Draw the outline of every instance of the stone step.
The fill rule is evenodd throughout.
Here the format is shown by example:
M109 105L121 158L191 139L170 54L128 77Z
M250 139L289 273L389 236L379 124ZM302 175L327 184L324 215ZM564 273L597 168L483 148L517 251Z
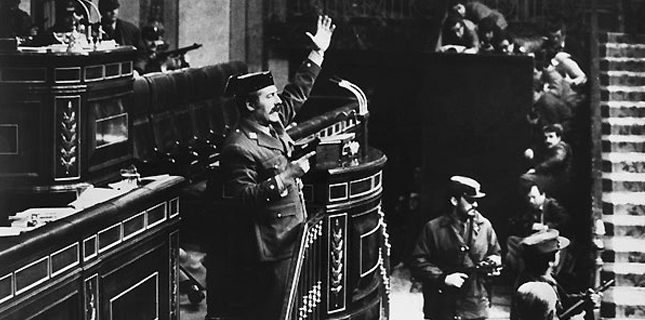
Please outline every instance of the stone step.
M621 152L616 152L602 153L602 168L603 172L612 172L616 173L620 172L633 173L645 173L645 153L635 152L629 152L623 151ZM623 149L627 149L627 147L623 147Z
M645 118L625 117L623 118L606 118L602 119L601 130L603 135L636 135L638 136L645 135Z
M599 78L601 85L610 86L645 86L645 73L641 72L619 71L602 71Z
M645 192L645 173L626 173L622 172L618 173L612 173L602 172L602 187L604 192L615 191L642 192Z
M641 86L616 86L611 85L607 86L601 86L601 101L645 101L645 87Z
M606 192L602 194L603 209L603 213L605 216L612 215L622 215L645 216L645 192L641 193L633 192Z
M641 72L645 72L645 58L618 58L606 57L600 59L600 71L620 71Z
M645 102L641 101L605 101L601 103L601 116L605 118L612 117L630 117L645 118Z
M645 240L645 216L612 215L603 216L607 237L608 236L630 237Z
M645 43L645 34L631 34L612 32L607 33L603 33L599 34L599 43L630 43L632 44Z
M613 279L617 280L613 286L620 287L636 287L645 288L645 264L641 263L604 263L602 270L602 274L601 278L606 280Z
M623 263L645 263L645 239L641 239L629 237L623 237L615 236L613 237L607 237L604 241L605 249L601 252L602 260L606 262Z
M627 135L603 135L601 141L602 147L602 151L606 153L617 153L621 152L626 153L636 153L645 152L645 136Z
M612 318L639 319L645 318L645 288L633 287L617 287L615 286L610 288L603 294L600 314L603 319Z
M607 43L599 44L599 53L600 57L613 57L617 58L622 57L637 58L641 58L645 57L645 44L639 43L622 43L611 42Z

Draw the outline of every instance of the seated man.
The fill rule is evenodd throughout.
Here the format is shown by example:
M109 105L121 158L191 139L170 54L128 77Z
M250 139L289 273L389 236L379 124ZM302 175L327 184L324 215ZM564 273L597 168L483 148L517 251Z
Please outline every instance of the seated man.
M56 20L54 25L36 36L28 45L33 46L45 46L57 44L65 44L72 47L76 44L83 43L87 43L87 39L85 35L82 31L82 26L80 22L83 18L82 12L79 4L71 0L57 2L56 8Z
M542 129L544 138L544 144L534 150L530 148L525 151L525 156L533 166L525 173L539 175L544 178L544 190L565 204L569 199L567 195L569 191L570 184L572 177L572 161L573 153L569 144L562 140L564 128L559 124L552 124L546 126Z
M556 306L558 299L556 294L552 287L546 283L542 282L527 282L519 287L512 297L511 311L512 310L510 320L552 320L555 318Z
M103 29L103 40L114 40L117 44L134 46L138 49L143 48L143 45L139 28L130 22L118 18L119 16L120 4L118 0L100 0L98 6L100 12L102 17L101 21L101 25Z
M573 89L578 90L587 82L587 77L576 59L580 59L583 55L582 50L573 45L571 41L566 41L566 25L560 20L549 23L545 32L543 45L539 54L549 62L546 66L560 73Z
M536 233L549 229L553 229L557 230L561 233L568 234L568 225L571 217L565 208L564 208L554 199L548 196L540 185L540 177L532 175L526 175L521 178L521 188L524 192L528 205L527 210L520 215L510 219L511 223L509 229L511 233L507 240L507 244L508 252L506 258L508 267L519 272L524 268L521 257L521 249L520 244L524 238Z

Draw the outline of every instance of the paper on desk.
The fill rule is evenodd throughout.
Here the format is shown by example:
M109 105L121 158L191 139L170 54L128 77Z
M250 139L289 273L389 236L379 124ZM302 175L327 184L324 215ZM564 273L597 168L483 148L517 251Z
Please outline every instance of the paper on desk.
M97 204L103 202L107 201L126 193L131 190L123 189L101 188L93 187L85 190L81 194L77 199L68 205L72 207L79 210L87 208Z
M0 227L0 237L18 236L21 232L25 230L25 228L15 227Z
M9 216L8 219L11 223L11 227L24 228L38 227L46 223L60 219L76 213L79 210L69 207L46 207L44 208L30 208L17 213L13 216ZM21 230L25 232L29 230Z

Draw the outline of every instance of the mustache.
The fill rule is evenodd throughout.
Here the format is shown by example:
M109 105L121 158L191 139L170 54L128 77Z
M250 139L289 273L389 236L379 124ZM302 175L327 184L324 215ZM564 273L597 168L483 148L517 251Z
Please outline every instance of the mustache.
M278 103L280 104L276 104L270 111L270 113L279 112L282 107L282 103Z

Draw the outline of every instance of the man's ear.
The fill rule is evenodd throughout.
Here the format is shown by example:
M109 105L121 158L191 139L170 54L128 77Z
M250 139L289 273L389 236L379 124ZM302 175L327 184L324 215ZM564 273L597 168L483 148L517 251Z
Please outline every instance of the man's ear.
M450 201L453 206L457 206L458 202L458 198L457 200L456 197L452 196L451 197Z
M251 101L247 99L246 101L245 99L245 104L248 111L253 112L255 110L254 106L251 102Z

